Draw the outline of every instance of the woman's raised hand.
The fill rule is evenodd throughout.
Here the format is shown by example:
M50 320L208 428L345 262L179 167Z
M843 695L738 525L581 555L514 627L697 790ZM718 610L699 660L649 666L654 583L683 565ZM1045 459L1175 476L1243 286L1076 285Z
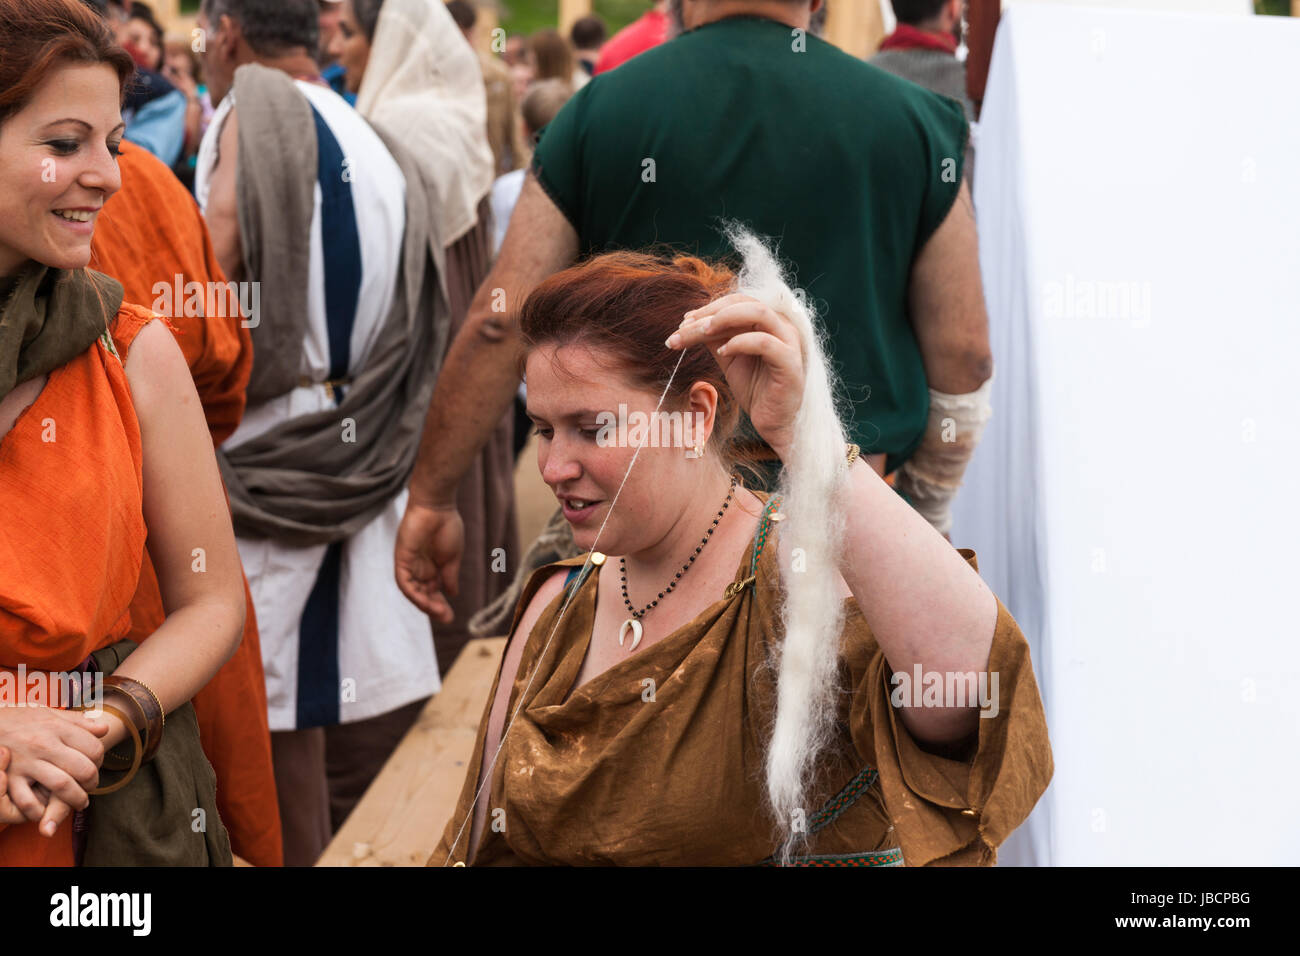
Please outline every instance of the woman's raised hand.
M686 313L682 326L665 342L668 348L679 349L702 343L712 350L734 393L759 434L783 460L792 443L796 415L802 403L804 387L804 358L797 329L790 320L759 300L745 294L733 293L720 298L699 309Z

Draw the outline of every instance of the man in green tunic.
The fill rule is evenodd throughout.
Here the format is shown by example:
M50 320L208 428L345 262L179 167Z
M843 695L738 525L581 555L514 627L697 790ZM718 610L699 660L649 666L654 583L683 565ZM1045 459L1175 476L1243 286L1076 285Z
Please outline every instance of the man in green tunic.
M849 429L865 455L883 455L886 474L912 459L933 464L911 481L900 471L899 486L940 530L946 532L947 506L977 440L983 413L966 422L935 414L936 398L980 409L992 372L971 202L961 174L969 128L961 105L868 65L810 34L809 24L823 0L682 0L675 5L682 35L593 80L575 95L543 134L495 267L476 296L463 328L451 346L432 401L395 555L398 582L411 601L441 619L461 561L461 524L452 504L459 477L512 400L517 386L518 310L535 285L583 256L612 249L663 246L709 258L729 253L720 225L730 218L778 241L795 283L807 293L826 328L833 362L845 388Z

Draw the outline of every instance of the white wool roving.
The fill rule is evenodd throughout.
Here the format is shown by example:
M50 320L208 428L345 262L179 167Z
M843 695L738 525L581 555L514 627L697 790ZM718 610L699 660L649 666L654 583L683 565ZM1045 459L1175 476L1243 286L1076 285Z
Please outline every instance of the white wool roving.
M795 847L807 840L806 822L818 809L804 803L818 757L832 737L837 693L837 664L844 614L837 583L842 546L841 523L836 519L848 470L844 467L846 438L837 410L829 367L817 327L806 302L788 286L776 258L758 238L737 224L727 226L727 237L744 259L736 290L760 300L792 321L798 331L804 352L805 386L803 401L796 418L793 445L783 470L780 535L790 548L802 551L801 571L781 568L785 593L782 609L783 638L776 649L777 709L767 755L766 778L770 807L784 835L777 859L786 863Z

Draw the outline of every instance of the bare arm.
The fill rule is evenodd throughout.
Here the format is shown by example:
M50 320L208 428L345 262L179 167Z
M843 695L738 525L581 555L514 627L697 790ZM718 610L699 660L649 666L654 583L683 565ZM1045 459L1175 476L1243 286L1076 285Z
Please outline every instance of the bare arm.
M850 469L844 513L846 546L841 572L893 672L911 673L918 663L924 672L979 673L986 670L997 623L997 603L992 591L959 553L871 469L858 462ZM915 740L933 745L959 744L979 727L977 702L969 706L960 708L899 708L899 717Z
M243 272L242 249L238 222L236 185L237 181L238 132L237 111L231 110L224 123L218 143L218 159L211 176L207 206L204 211L216 256L224 274L231 281L235 281Z
M440 373L425 424L420 450L410 485L412 503L443 507L454 503L458 483L507 410L520 380L515 366L519 349L518 312L530 292L545 278L571 264L578 255L578 236L569 222L529 172L496 263L470 305L464 326L454 339Z
M978 256L978 240L969 188L963 183L953 208L922 249L913 265L909 289L909 310L930 388L948 394L965 394L976 390L992 375L993 364Z
M918 663L924 671L978 673L986 669L997 620L997 600L979 576L930 524L860 458L853 465L836 509L843 526L844 552L840 561L841 593L852 593L893 671L910 671ZM798 430L798 413L805 399L804 345L792 320L744 293L732 293L687 314L684 325L666 341L670 349L705 343L711 348L756 430L786 463L792 462L806 433ZM904 710L900 717L917 740L940 746L963 742L978 725L978 712L972 707ZM792 566L785 534L779 543L784 568Z
M241 568L227 505L205 419L184 357L167 327L154 321L139 332L127 358L126 371L141 428L144 465L144 517L149 531L147 544L157 575L167 617L163 625L124 662L116 673L142 681L156 693L167 712L191 699L234 653L242 636L245 608ZM125 735L105 741L109 748Z
M966 561L933 527L904 501L868 464L859 459L850 470L843 510L845 548L841 565L840 596L854 597L893 673L911 674L918 663L923 672L980 673L986 669L997 621L997 603L991 590ZM929 748L941 750L963 742L979 727L977 700L962 708L904 707L896 711L912 737ZM778 540L782 568L791 567L792 545L783 535Z

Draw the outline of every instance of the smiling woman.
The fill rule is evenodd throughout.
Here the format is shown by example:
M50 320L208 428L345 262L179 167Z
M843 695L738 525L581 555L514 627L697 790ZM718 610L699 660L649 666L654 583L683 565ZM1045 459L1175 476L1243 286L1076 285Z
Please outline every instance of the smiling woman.
M238 558L210 439L184 358L167 330L147 309L123 303L120 283L87 269L98 211L121 185L116 156L123 132L120 103L133 64L99 19L76 0L0 0L0 514L0 669L109 672L99 719L46 707L0 708L0 862L10 865L67 865L78 862L67 817L97 792L83 862L206 864L231 860L189 700L233 652L243 627L244 605ZM125 639L146 540L170 616L140 649ZM96 788L101 770L128 770L117 786ZM206 834L189 828L196 799L207 815Z
M76 268L88 262L94 216L107 196L121 185L114 159L125 129L120 116L120 87L134 71L134 64L121 48L110 48L102 55L86 37L69 33L58 38L26 69L19 47L26 47L30 38L5 24L0 43L6 48L0 56L0 123L6 130L0 142L0 163L28 178L29 189L6 188L0 196L0 217L4 231L0 246L0 275L11 275L27 259L63 268ZM94 126L94 118L102 118L101 129ZM75 167L78 177L67 175Z

